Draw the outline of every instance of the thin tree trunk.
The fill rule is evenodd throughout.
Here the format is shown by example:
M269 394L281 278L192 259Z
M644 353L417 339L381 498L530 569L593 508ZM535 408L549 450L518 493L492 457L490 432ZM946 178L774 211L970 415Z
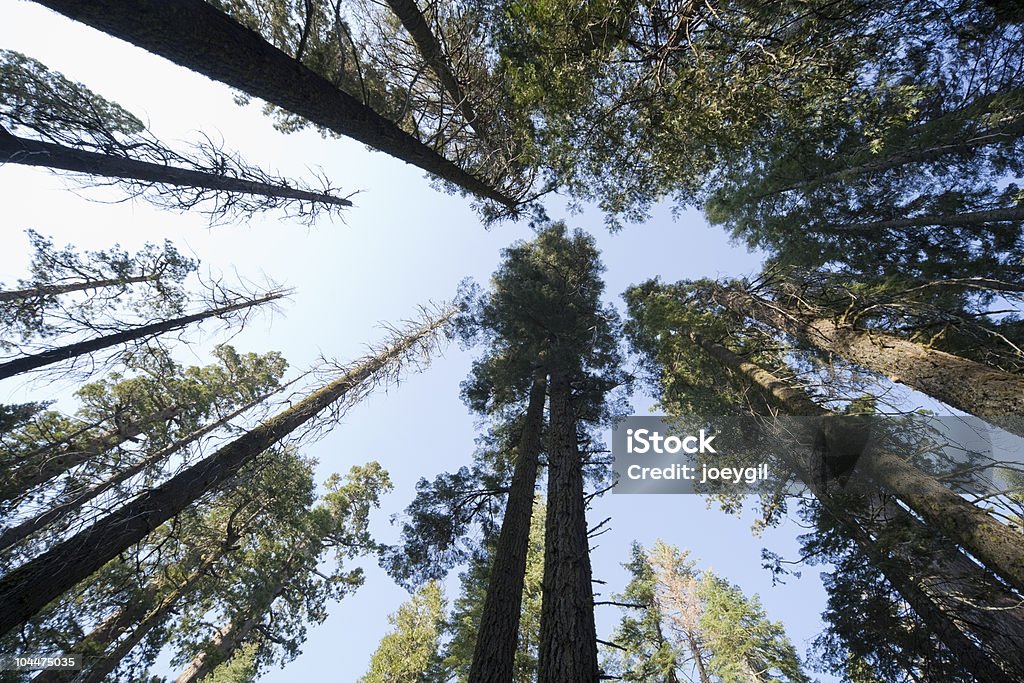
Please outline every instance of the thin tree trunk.
M844 224L829 227L822 232L845 232L874 234L879 231L915 227L943 226L950 227L966 227L998 222L1019 221L1024 220L1024 203L1012 207L954 214L945 214L918 216L910 218L875 221L864 223Z
M6 378L63 361L128 342L152 337L183 328L192 323L242 310L283 298L286 295L282 292L274 292L257 298L169 320L130 328L126 330L34 354L25 356L0 364L0 379Z
M440 44L414 0L386 0L392 11L412 38L420 53L438 77L445 90L452 99L457 109L466 121L481 138L486 137L480 126L477 115L452 69L447 54Z
M1009 417L1024 415L1024 377L992 368L981 363L927 347L892 335L841 325L828 318L812 318L736 288L717 288L716 299L735 313L752 318L798 338L824 351L832 353L935 398L957 409L992 421L1002 427L1024 436L1024 428Z
M1009 654L991 645L995 634L1007 634L1011 642L1024 633L1024 612L1019 597L992 580L950 544L933 557L924 556L913 546L888 565L877 562L883 556L873 539L885 534L897 538L918 538L923 526L900 508L899 513L879 505L869 505L875 525L871 536L851 521L849 513L831 497L817 473L823 470L819 464L792 454L782 453L788 463L830 514L872 559L928 626L965 665L988 673L984 679L989 683L1005 680L1006 672L1014 672L1014 677L1024 676L1024 666L1020 648L1011 648ZM825 416L831 413L810 399L805 393L724 347L692 331L688 334L694 343L755 386L770 400L794 416ZM970 504L943 486L940 495ZM857 464L862 466L873 457L869 449ZM987 653L976 645L975 638L983 639ZM888 486L886 472L879 472L880 482ZM984 628L972 635L977 628L975 619L979 619ZM931 585L932 595L922 588L922 584ZM987 517L981 510L974 508L977 515ZM895 495L902 497L902 490L892 490ZM946 603L946 608L940 608L936 600ZM918 471L918 478L931 478Z
M431 173L481 197L492 199L509 207L515 206L515 200L451 162L373 110L269 43L257 33L239 24L230 17L203 0L181 0L171 3L160 0L37 0L41 4L79 21L302 117L318 125L361 142Z
M53 296L92 289L121 286L132 284L157 281L160 276L156 274L113 279L104 279L78 282L62 285L46 285L27 289L0 291L0 302L24 300L46 296Z
M32 679L33 683L100 683L138 643L154 628L164 621L178 602L206 572L214 564L225 554L226 549L222 548L208 557L177 586L161 598L155 608L149 609L160 588L154 584L148 585L145 599L130 603L116 612L76 644L70 651L84 654L86 661L84 671L45 670ZM129 636L119 641L111 651L106 650L131 627L139 617L144 617L131 632Z
M697 641L692 631L687 630L686 634L687 640L690 648L693 653L696 667L699 675L700 683L712 683L707 671L704 659L704 652L700 645Z
M161 462L171 455L229 422L246 411L261 403L273 394L268 393L258 397L225 416L200 428L149 456L117 472L99 484L75 495L68 500L61 502L14 527L4 530L0 535L0 553L23 540L36 531L49 525L60 519L68 516L96 497L152 466Z
M521 435L517 446L515 464L507 503L489 577L488 586L476 639L469 679L470 683L511 683L514 675L530 530L542 437L546 391L546 376L539 374L533 380Z
M0 135L0 164L9 162L22 165L37 166L112 178L131 179L147 183L198 188L234 193L299 200L338 206L352 206L351 201L324 193L320 193L279 185L242 179L215 173L205 172L99 153L50 143L17 137Z
M0 500L10 500L17 497L38 485L46 482L80 464L98 456L139 435L152 425L168 421L180 412L179 406L171 406L141 420L123 425L88 441L80 446L72 444L68 450L45 453L35 462L17 462L5 477L5 481L0 487Z
M232 478L239 469L347 394L399 361L420 342L432 338L454 313L449 311L437 318L432 319L380 353L364 361L338 379L315 391L299 402L219 449L213 454L132 501L82 531L0 578L0 637L25 622L50 602L87 577L121 552L179 513L205 494L220 487Z
M552 373L550 396L550 446L548 450L548 493L538 675L538 683L596 683L599 679L589 543L586 519L581 455L578 449L576 426L569 381L567 375Z

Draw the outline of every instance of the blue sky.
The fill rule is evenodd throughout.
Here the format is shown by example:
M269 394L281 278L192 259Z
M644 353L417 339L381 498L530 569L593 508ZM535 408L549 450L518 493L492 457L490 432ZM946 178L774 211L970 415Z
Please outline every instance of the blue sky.
M280 350L296 369L311 365L321 354L341 360L353 359L384 334L377 323L411 317L419 304L449 299L464 276L485 282L499 262L502 247L531 234L525 224L502 224L484 231L465 199L436 192L420 171L347 140L323 139L313 131L283 136L262 116L258 102L240 109L227 88L24 1L0 0L0 47L22 51L134 112L165 142L194 139L199 130L221 137L250 161L291 176L308 175L307 168L319 168L343 191L359 191L343 221L323 222L310 229L272 214L241 224L209 228L202 216L157 211L143 203L99 203L119 196L109 191L68 192L69 183L44 171L8 166L0 168L0 196L5 218L0 235L0 282L11 284L24 272L28 257L26 227L83 249L104 249L117 242L129 250L168 238L213 272L262 280L265 276L297 290L279 314L261 317L231 342L242 351ZM605 591L621 591L627 578L620 566L634 538L649 546L657 537L691 550L693 557L751 593L759 593L771 618L783 620L801 653L819 630L824 597L815 568L785 585L772 588L769 575L759 566L762 546L795 558L795 536L803 530L791 522L753 539L749 519L730 518L694 496L606 496L598 501L590 514L593 523L611 515L613 531L600 537L593 555L595 577L608 582ZM380 461L397 484L372 523L379 540L392 543L398 535L387 519L410 502L416 481L470 462L476 423L458 398L458 384L467 374L474 354L452 346L425 373L408 377L399 387L374 395L351 411L330 434L304 451L320 460L319 478L369 460ZM552 215L591 232L602 250L609 296L622 306L618 296L629 285L657 275L664 280L754 273L761 261L689 211L674 222L667 207L659 207L648 222L610 235L596 210L566 217L557 200L548 204ZM333 608L327 622L311 632L303 654L284 671L273 670L262 679L273 683L293 680L352 681L365 671L370 655L387 628L386 617L408 596L367 559L365 587ZM0 403L26 397L61 398L66 409L71 387L0 382ZM185 363L206 363L217 337L209 334L178 354ZM598 613L599 634L606 639L620 613L605 606ZM651 407L652 399L638 396L633 403L639 413Z

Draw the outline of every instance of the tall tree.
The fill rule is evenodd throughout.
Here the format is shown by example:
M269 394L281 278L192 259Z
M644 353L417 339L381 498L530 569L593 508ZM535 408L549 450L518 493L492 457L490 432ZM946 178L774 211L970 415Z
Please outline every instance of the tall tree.
M385 382L399 371L406 360L431 351L453 313L447 311L394 338L392 344L357 363L336 379L196 463L37 557L5 575L0 581L0 595L4 596L0 610L0 632L6 633L36 613L52 600L88 576L127 547L144 538L155 528L185 509L203 495L227 483L240 467L350 394L361 396L379 382Z
M429 172L478 196L512 208L517 202L444 158L385 118L300 62L275 48L253 31L242 26L211 4L196 0L170 8L159 2L129 2L105 0L84 3L47 0L41 3L69 17L139 46L195 71L271 103L341 135L345 135Z
M445 612L445 600L439 583L432 581L427 583L394 613L387 618L394 628L382 640L371 658L369 671L359 679L359 683L420 683L428 673L438 654Z
M305 183L274 176L244 161L237 153L223 151L208 138L194 145L191 153L176 152L155 138L134 115L22 53L0 50L0 161L110 178L133 197L142 197L160 206L187 209L202 205L216 222L235 216L250 217L254 212L283 207L311 221L324 209L330 212L352 204L329 191L314 191Z

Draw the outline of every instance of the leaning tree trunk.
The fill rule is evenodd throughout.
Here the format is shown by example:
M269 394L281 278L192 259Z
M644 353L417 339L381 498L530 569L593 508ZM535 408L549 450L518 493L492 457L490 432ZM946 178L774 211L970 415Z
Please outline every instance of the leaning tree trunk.
M160 0L36 0L41 4L81 22L302 117L315 124L349 137L418 167L481 197L491 199L509 207L515 206L515 200L486 182L474 176L402 130L395 124L269 43L257 33L243 26L204 0L181 0L171 3Z
M990 420L1004 428L1024 436L1024 426L1013 419L1000 419L1024 415L1024 376L1004 372L975 361L934 349L888 334L842 325L829 318L813 318L734 287L715 289L716 300L737 314L752 318L793 336L823 351L832 353L935 398L959 410Z
M0 552L6 550L38 530L72 514L84 505L110 489L153 466L160 463L170 456L206 435L225 425L231 420L261 403L273 394L264 394L217 420L209 423L135 463L120 470L97 485L75 494L67 500L57 502L50 508L0 533Z
M546 377L539 373L533 380L521 435L517 446L515 464L507 503L489 575L488 587L480 619L469 677L470 683L511 683L514 675L530 530L542 437L546 391Z
M445 90L452 99L456 108L478 136L485 138L478 117L452 68L449 57L432 31L425 18L414 0L387 0L388 5L412 38L423 58L438 77Z
M171 406L163 409L141 420L122 425L97 437L88 440L80 445L71 444L67 450L56 448L29 460L12 463L12 468L4 477L5 481L0 486L0 501L10 500L23 494L32 488L48 481L64 473L78 465L103 454L128 440L134 439L152 425L170 420L180 412L179 406Z
M569 380L565 374L551 373L548 466L548 491L538 673L538 683L596 683L599 678L588 531L586 523L582 461L577 442L577 427Z
M931 557L915 546L892 552L891 566L879 566L887 578L950 650L966 664L990 673L984 680L994 683L1004 679L1007 671L1024 677L1024 662L1020 648L995 647L1003 637L1012 642L1024 636L1024 616L1019 597L986 575L980 568L947 542L945 548L933 548ZM884 556L876 541L882 536L899 539L920 537L924 526L901 508L872 504L868 506L871 513L856 523L845 509L835 501L817 474L823 470L819 465L804 458L784 454L788 463L830 514L874 561ZM718 344L690 330L689 337L698 346L755 386L770 400L793 416L827 416L831 413L814 402L801 390ZM906 479L891 482L887 472L871 468L872 474L899 497L905 493L891 485L922 485L927 478L944 490L929 492L955 507L960 503L972 508L972 517L966 526L973 528L999 523L923 473L901 461L897 471L913 470L917 476L912 482ZM932 525L956 540L971 532L953 534L940 519L937 524L929 518ZM860 459L858 465L863 466L874 460L870 449ZM976 643L979 639L985 642L984 652Z
M327 385L219 449L214 453L35 558L0 578L0 637L25 622L46 605L193 503L202 496L230 481L239 469L347 394L391 369L405 357L433 339L454 313L449 311L437 318L429 321L378 354L369 358Z
M22 357L0 364L0 380L5 378L129 342L145 339L183 328L193 323L281 299L286 295L281 292L273 292L257 298L165 321L135 327L119 332Z
M133 180L154 184L205 189L227 193L255 195L337 206L352 206L351 201L325 193L319 193L281 185L243 179L215 173L200 171L94 152L6 134L0 126L0 162L43 167L104 177Z
M1011 207L953 214L944 214L917 216L909 218L884 220L831 226L822 232L843 232L875 234L880 231L919 227L943 226L948 227L969 227L1002 222L1015 222L1024 221L1024 203Z
M118 287L133 284L158 281L160 276L156 274L129 277L84 281L61 285L45 285L28 289L0 291L0 302L20 301L48 296L55 296L80 291L110 287Z
M180 583L160 598L157 604L150 610L150 605L157 597L160 588L154 584L147 587L146 599L130 603L116 612L68 651L82 654L94 663L86 662L82 672L63 670L44 670L31 680L35 683L98 683L117 667L121 661L144 637L168 618L173 609L195 584L227 551L227 543L221 549L207 557ZM127 637L121 638L133 624L137 625ZM114 642L118 641L113 649L107 651ZM143 618L136 624L138 617Z

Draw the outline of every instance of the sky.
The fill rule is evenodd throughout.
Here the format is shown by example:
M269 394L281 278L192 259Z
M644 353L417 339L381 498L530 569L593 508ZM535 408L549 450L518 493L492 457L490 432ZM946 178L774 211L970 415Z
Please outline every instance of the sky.
M257 102L237 107L228 88L25 1L0 0L0 47L23 52L137 114L166 143L196 139L199 130L222 139L251 162L291 177L310 177L309 169L320 169L343 193L356 192L353 208L339 221L324 221L310 228L271 213L240 224L209 227L204 216L155 210L143 202L109 202L121 196L111 190L69 191L73 184L44 170L0 166L0 282L10 285L23 275L29 259L27 227L83 250L108 248L117 243L132 252L147 243L171 239L181 251L201 260L203 271L259 281L269 278L296 291L277 313L260 316L231 341L241 351L279 350L295 369L310 366L322 355L343 361L354 359L386 334L379 324L413 318L418 305L450 299L465 276L484 284L500 261L502 247L532 235L526 224L503 223L484 230L467 199L437 192L419 170L349 140L324 139L311 130L285 136L274 129ZM770 618L784 621L795 646L802 654L822 627L818 616L825 600L817 568L806 568L802 577L774 587L760 560L762 546L795 560L797 535L806 531L791 520L755 539L750 532L751 519L728 516L693 495L606 495L588 513L591 524L612 516L611 531L598 539L592 557L595 578L608 582L601 591L621 591L628 580L622 566L635 539L649 546L657 537L689 550L699 563L761 598ZM417 480L470 463L478 426L458 396L476 352L452 345L424 371L354 407L328 435L302 452L319 460L317 478L375 459L389 471L396 487L373 518L372 531L381 542L396 542L399 530L388 519L411 501ZM547 204L551 214L593 234L602 252L609 298L622 309L620 294L630 285L657 275L666 281L754 274L761 257L735 245L691 210L674 221L668 208L659 206L647 222L609 235L596 209L569 216L556 198ZM262 680L272 683L299 680L351 682L363 674L378 640L388 631L387 615L409 596L368 559L360 563L366 570L365 586L331 608L327 622L311 630L302 654L284 670L271 669ZM14 380L0 382L0 402L57 398L61 407L73 410L70 385ZM210 363L209 349L221 339L210 326L177 354L186 363ZM606 640L621 614L616 608L598 607L598 636ZM654 399L640 396L632 402L637 412L649 411ZM448 581L448 599L456 597L456 583Z

